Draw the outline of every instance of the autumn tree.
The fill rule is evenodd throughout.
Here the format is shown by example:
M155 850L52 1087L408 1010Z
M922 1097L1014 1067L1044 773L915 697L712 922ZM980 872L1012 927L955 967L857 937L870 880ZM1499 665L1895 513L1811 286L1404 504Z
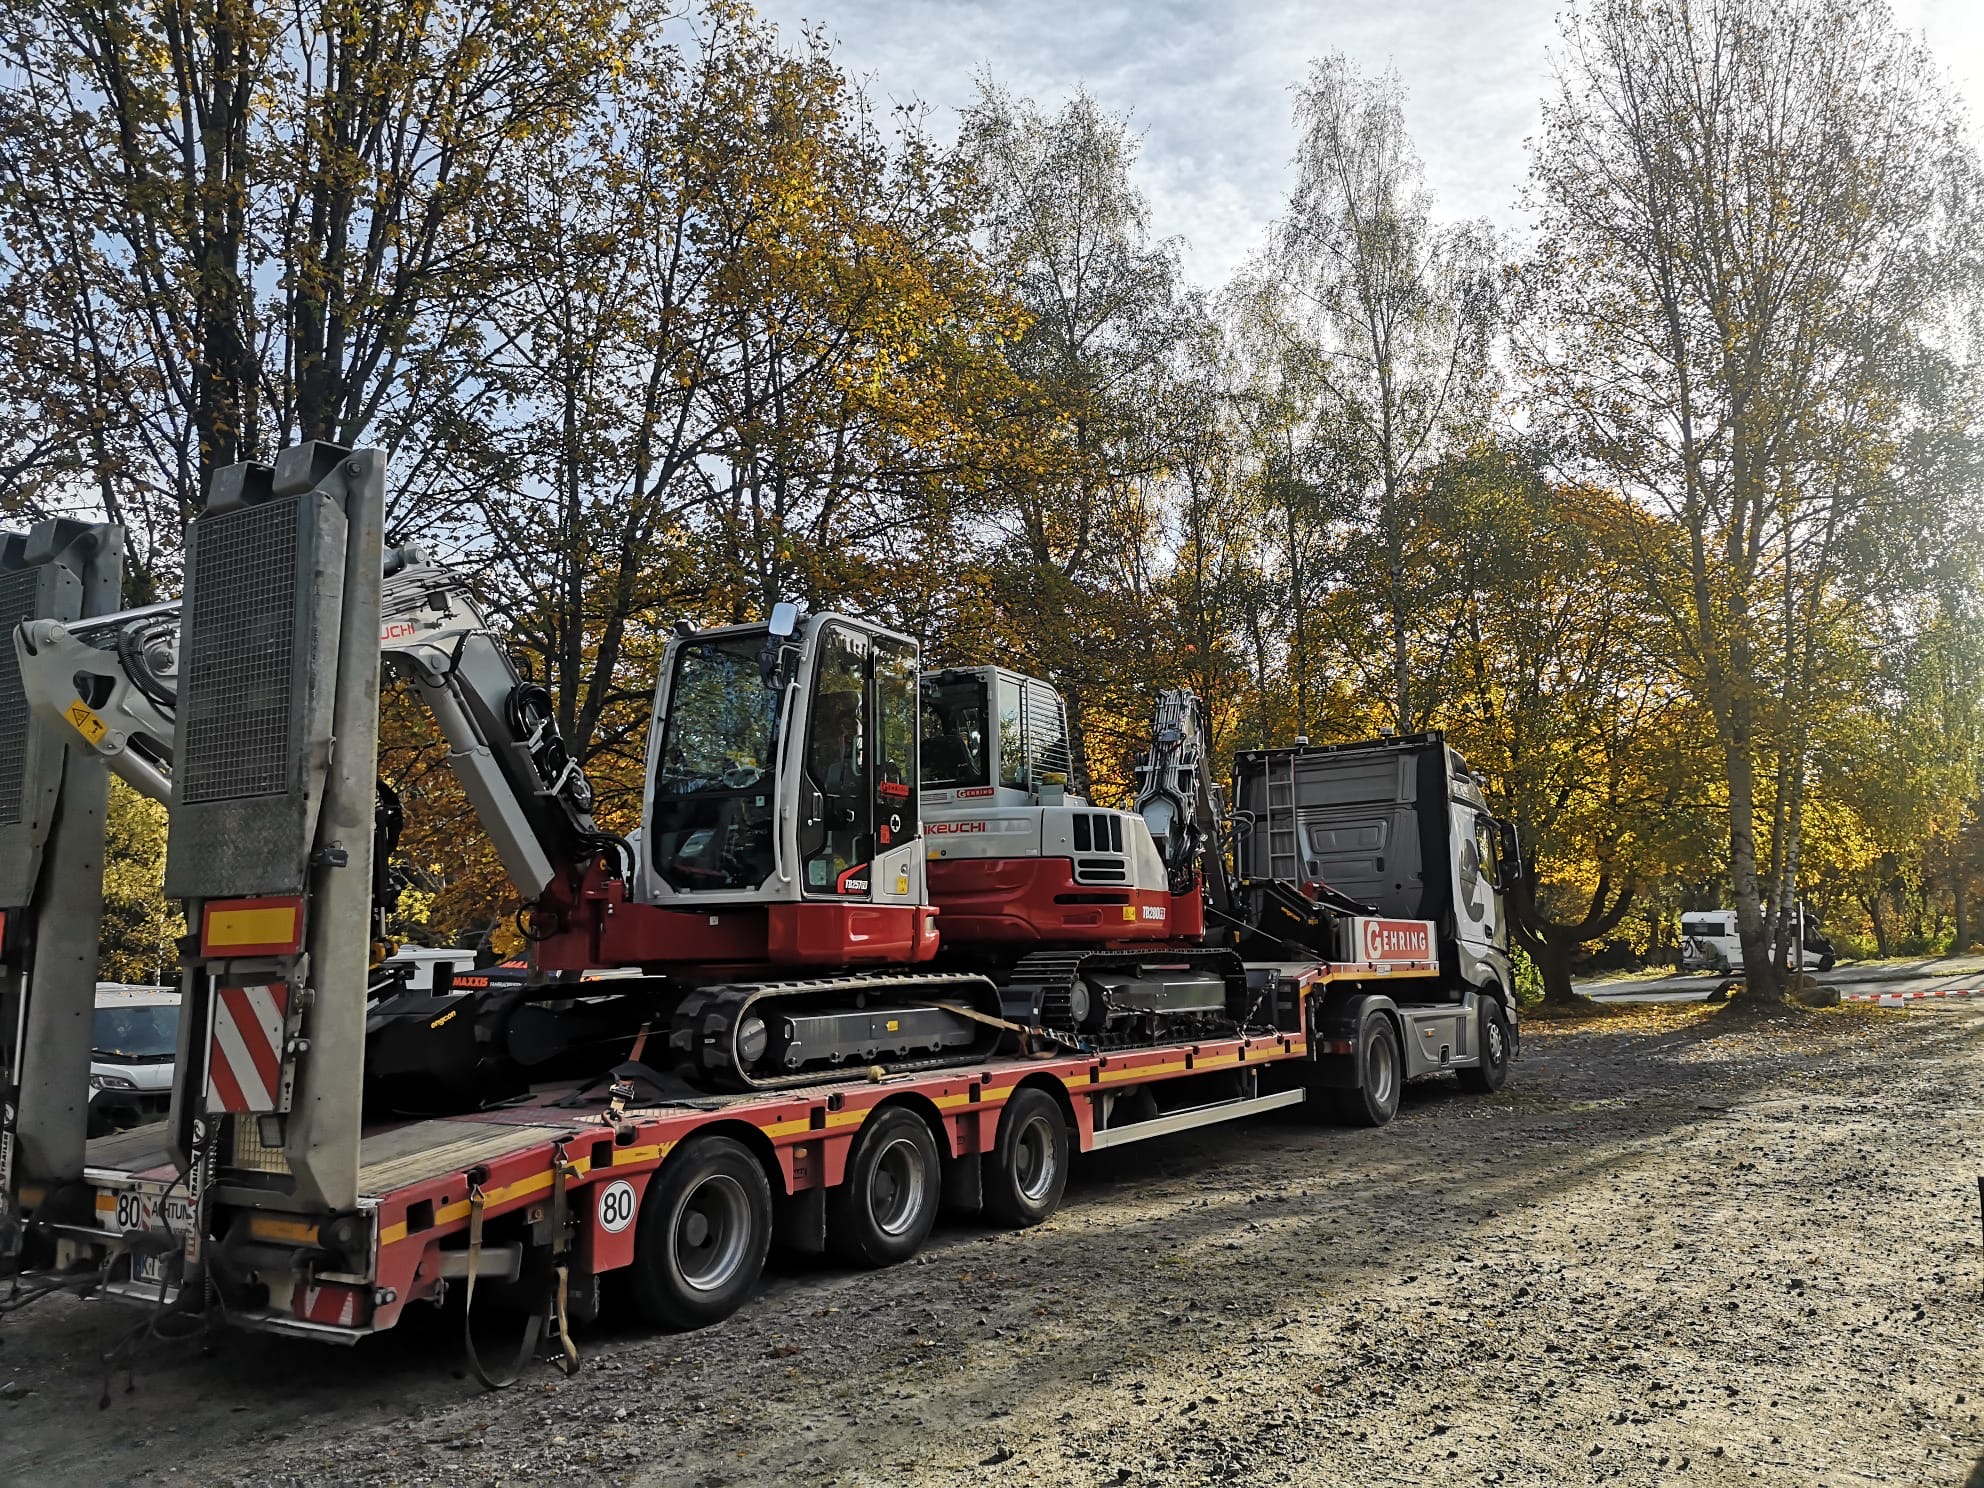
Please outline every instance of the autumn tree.
M1056 679L1068 699L1076 776L1090 775L1089 716L1134 712L1117 663L1139 653L1153 591L1144 557L1155 548L1160 520L1152 490L1169 468L1182 406L1176 397L1176 358L1198 312L1182 300L1176 244L1152 239L1147 201L1131 179L1138 143L1125 124L1080 91L1052 115L986 81L964 118L960 145L979 186L981 247L998 282L1024 311L1024 328L1007 351L1018 386L993 411L1003 451L974 511L991 538L987 573L992 589L974 612L1012 662Z
M635 772L660 638L676 615L723 623L763 614L779 599L850 605L889 619L898 576L918 563L918 543L980 463L972 403L1005 375L996 344L1012 317L971 250L965 181L957 162L926 139L914 109L879 118L815 35L789 43L739 7L706 6L693 40L647 51L621 105L575 134L546 137L522 157L503 243L521 272L491 319L493 349L456 413L460 447L477 480L492 599L552 690L561 726L584 758Z
M1517 826L1524 856L1512 897L1512 934L1537 964L1548 1002L1570 1001L1572 961L1584 944L1611 935L1648 885L1699 860L1701 812L1691 789L1704 764L1695 709L1663 661L1662 637L1636 596L1629 572L1637 554L1662 542L1661 521L1613 492L1552 482L1541 450L1490 442L1449 459L1434 471L1408 548L1418 567L1448 574L1427 618L1441 642L1425 649L1442 663L1426 671L1424 707L1487 782L1490 798Z
M1303 673L1285 676L1280 665L1286 616L1285 596L1268 557L1279 534L1271 504L1263 498L1263 475L1239 349L1229 324L1210 316L1190 340L1179 372L1180 397L1191 413L1179 426L1168 491L1173 531L1169 574L1162 582L1176 651L1170 671L1204 702L1213 748L1221 753L1242 737L1251 745L1279 738L1291 679L1302 698Z
M1761 0L1593 0L1566 19L1559 89L1547 105L1532 172L1547 238L1533 275L1551 309L1527 349L1549 408L1577 433L1594 471L1677 524L1686 537L1677 554L1646 553L1642 592L1668 623L1670 655L1716 728L1727 800L1728 858L1750 989L1768 995L1780 985L1773 955L1781 912L1759 823L1775 824L1783 856L1795 842L1795 794L1807 768L1802 731L1811 703L1806 636L1836 588L1856 535L1910 522L1930 494L1912 483L1901 454L1916 429L1941 417L1931 386L1950 375L1928 338L1966 279L1965 236L1974 165L1947 94L1918 45L1898 35L1877 0L1842 5Z
M167 815L164 808L113 777L110 783L106 821L103 917L99 933L98 974L107 980L143 984L176 983L179 954L176 939L184 931L179 905L163 898Z
M1415 695L1414 624L1425 576L1410 568L1406 551L1420 481L1427 470L1479 428L1492 394L1490 336L1495 323L1493 243L1483 224L1435 227L1421 164L1405 130L1402 86L1394 74L1367 80L1338 55L1315 62L1296 96L1297 180L1263 269L1279 303L1270 314L1288 343L1289 370L1320 392L1307 464L1330 484L1353 495L1358 521L1341 559L1381 609L1393 725L1410 731L1425 714Z
M0 496L20 519L81 501L128 528L133 582L144 598L173 570L185 513L213 469L305 439L383 443L395 456L395 491L402 513L432 468L420 446L430 408L466 373L503 272L486 231L504 210L492 187L524 142L563 130L608 87L627 45L657 18L646 6L592 5L545 13L502 4L261 7L238 0L150 0L137 6L86 0L25 0L6 9L7 86L0 93L0 312L8 321L0 395L36 425L7 450Z
M957 157L930 142L915 108L878 114L813 34L787 40L737 6L709 5L693 30L636 56L616 107L522 149L502 190L513 211L494 230L515 280L489 314L488 352L448 406L443 436L471 482L478 530L462 553L524 666L550 690L559 725L599 787L602 821L624 830L639 812L649 701L672 622L727 623L760 617L780 598L846 608L920 632L930 622L928 557L983 477L991 446L982 409L1009 400L1013 377L1001 349L1020 321L972 249L969 181ZM445 780L422 778L448 821L457 809ZM465 894L451 881L439 902L451 918ZM409 846L435 860L419 830Z

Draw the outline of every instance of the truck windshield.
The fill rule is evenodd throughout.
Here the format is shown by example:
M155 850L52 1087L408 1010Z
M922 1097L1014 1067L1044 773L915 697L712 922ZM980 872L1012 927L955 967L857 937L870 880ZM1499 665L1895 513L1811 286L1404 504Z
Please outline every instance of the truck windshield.
M180 1007L175 1003L113 1007L95 1009L92 1034L92 1052L98 1056L132 1059L155 1059L175 1055Z
M989 784L985 761L986 684L982 675L967 675L955 678L927 677L921 683L920 753L922 786L940 789L983 786Z
M653 868L676 889L738 889L758 886L775 871L773 833L780 695L776 682L768 686L761 663L767 633L750 631L683 645L677 652L670 683L656 775L652 830Z

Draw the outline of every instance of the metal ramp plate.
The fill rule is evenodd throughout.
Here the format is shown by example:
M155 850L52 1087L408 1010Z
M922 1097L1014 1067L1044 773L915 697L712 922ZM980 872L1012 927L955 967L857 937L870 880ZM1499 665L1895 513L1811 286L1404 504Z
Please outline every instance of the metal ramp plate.
M140 1174L173 1164L168 1148L169 1125L159 1122L91 1139L86 1145L86 1168L128 1174Z
M532 1145L581 1135L577 1125L524 1125L475 1122L449 1118L415 1122L366 1137L361 1144L359 1190L362 1197L375 1199L410 1184L458 1173Z

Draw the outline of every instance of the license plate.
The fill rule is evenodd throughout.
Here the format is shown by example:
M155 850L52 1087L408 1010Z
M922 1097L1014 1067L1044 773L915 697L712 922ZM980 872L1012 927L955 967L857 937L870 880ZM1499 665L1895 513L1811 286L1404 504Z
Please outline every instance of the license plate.
M100 1226L114 1233L167 1228L182 1236L192 1226L192 1207L190 1199L178 1191L168 1195L160 1191L121 1189L99 1189L97 1213Z
M170 1254L154 1254L133 1256L133 1280L143 1284L158 1285L166 1281L168 1264L178 1255L176 1251Z

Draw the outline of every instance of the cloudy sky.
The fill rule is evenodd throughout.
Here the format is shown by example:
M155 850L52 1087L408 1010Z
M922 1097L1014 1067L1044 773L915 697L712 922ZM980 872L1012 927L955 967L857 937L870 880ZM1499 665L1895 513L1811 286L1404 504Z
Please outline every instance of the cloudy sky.
M758 9L786 30L817 23L836 41L839 57L878 102L923 99L948 120L972 95L972 77L982 69L1047 108L1083 84L1111 111L1129 116L1144 138L1139 174L1159 235L1184 238L1186 268L1200 284L1219 285L1255 246L1286 192L1293 141L1289 90L1312 57L1341 49L1367 73L1393 66L1408 87L1408 120L1443 217L1482 216L1513 228L1516 196L1525 170L1524 138L1535 128L1559 0L1139 0L757 0ZM1970 103L1973 121L1984 119L1984 4L1977 0L1892 0L1899 24L1922 35Z

